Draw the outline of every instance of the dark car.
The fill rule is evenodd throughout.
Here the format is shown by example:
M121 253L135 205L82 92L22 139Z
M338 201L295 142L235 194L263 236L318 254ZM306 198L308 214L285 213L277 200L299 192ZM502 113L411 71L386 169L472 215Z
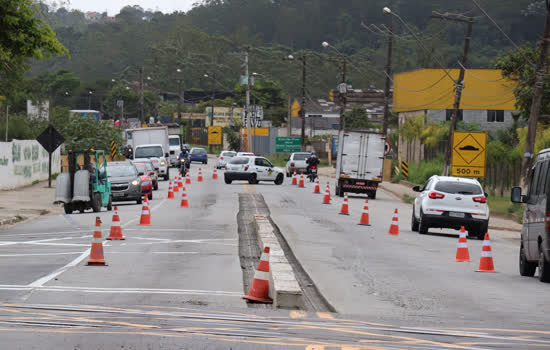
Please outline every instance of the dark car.
M135 201L140 205L142 202L142 197L141 180L138 174L138 171L132 163L128 161L122 162L107 162L107 171L108 177L111 183L112 201Z
M203 164L207 164L208 159L206 150L203 148L192 148L189 153L189 156L190 162L202 162Z
M538 266L538 279L543 282L550 282L550 179L550 148L541 151L537 154L528 183L528 190L526 195L522 195L520 186L512 188L511 199L513 203L526 203L525 209L524 209L519 258L519 271L521 276L534 276Z

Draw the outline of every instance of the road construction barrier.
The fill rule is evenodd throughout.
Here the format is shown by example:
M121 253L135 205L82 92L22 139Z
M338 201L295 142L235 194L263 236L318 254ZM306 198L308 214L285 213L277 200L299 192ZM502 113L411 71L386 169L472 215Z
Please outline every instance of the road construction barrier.
M203 169L199 168L198 177L197 181L199 182L203 182L202 170Z
M460 262L467 262L471 261L469 255L469 251L467 245L467 241L466 234L464 226L461 226L457 248L456 257L455 261Z
M396 208L393 215L392 220L389 231L388 232L389 235L395 235L395 236L399 235L398 218L398 209Z
M114 214L112 220L112 224L109 237L108 236L107 240L126 240L123 236L121 227L120 222L120 218L118 214L118 208L116 205L114 208Z
M490 234L486 233L484 238L480 260L479 268L475 271L478 272L496 272L494 269L491 246L490 241L489 235Z
M99 217L96 217L96 225L95 223L96 228L93 235L90 254L89 259L87 265L92 266L105 266L106 264L104 257L103 246L102 242L101 221Z
M349 215L348 195L348 194L346 193L348 192L344 193L344 199L342 205L341 210L339 214L342 215Z
M297 185L297 177L296 172L295 170L292 176L292 180L291 184L293 185Z
M149 204L146 196L144 199L141 215L140 220L140 225L148 226L151 225L151 215L149 207Z
M318 194L322 193L320 191L320 187L319 180L317 177L315 184L314 192L313 193Z
M362 212L359 225L361 225L370 226L369 217L368 199L366 199L365 202Z
M269 296L269 274L270 270L269 261L270 247L266 246L263 251L257 268L256 270L247 295L242 298L252 301L263 303L268 303L270 304L274 302Z
M184 186L182 189L182 194L180 206L182 208L189 208L189 205L186 192L186 188Z
M173 199L175 198L173 188L172 181L170 181L169 184L168 200L169 199Z

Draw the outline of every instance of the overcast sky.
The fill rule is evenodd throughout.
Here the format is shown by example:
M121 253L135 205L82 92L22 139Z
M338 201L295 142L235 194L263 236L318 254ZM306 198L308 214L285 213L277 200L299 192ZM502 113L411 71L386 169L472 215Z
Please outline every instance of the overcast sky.
M83 12L92 11L102 12L107 11L110 15L114 15L118 13L122 7L129 5L138 5L145 9L159 10L163 12L168 13L175 11L186 11L190 9L193 3L198 2L197 0L91 0L70 0L69 8L82 10Z

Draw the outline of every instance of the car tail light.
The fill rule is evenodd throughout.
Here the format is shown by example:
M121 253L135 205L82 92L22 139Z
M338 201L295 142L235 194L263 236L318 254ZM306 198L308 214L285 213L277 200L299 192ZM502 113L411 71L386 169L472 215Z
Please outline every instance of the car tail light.
M437 192L430 192L428 196L429 196L430 199L442 199L446 196L444 194Z
M246 171L248 171L249 167L247 164L244 169Z
M291 167L295 167L295 163L291 163L290 165Z
M224 159L223 156L220 156L220 160L223 160Z
M486 197L484 196L479 196L477 197L473 197L473 201L477 203L486 203Z
M191 152L190 156L194 156L193 152L192 154Z

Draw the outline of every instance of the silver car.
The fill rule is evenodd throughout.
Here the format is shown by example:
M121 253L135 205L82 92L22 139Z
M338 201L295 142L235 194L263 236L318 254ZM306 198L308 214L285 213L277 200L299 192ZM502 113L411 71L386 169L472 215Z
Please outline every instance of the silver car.
M136 168L131 162L127 161L121 162L107 162L107 172L109 180L111 183L112 201L136 201L138 205L142 203L142 198L141 181Z
M216 168L219 169L226 168L227 163L231 158L235 157L237 153L233 151L222 151L219 156L216 163Z

